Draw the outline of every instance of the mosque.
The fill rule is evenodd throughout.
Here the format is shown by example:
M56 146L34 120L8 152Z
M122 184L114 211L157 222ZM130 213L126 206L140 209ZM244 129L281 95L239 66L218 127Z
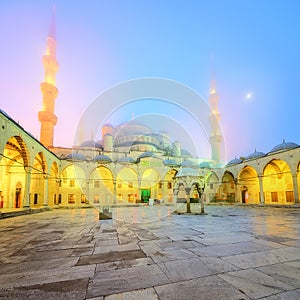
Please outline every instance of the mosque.
M195 157L182 147L180 142L173 140L166 131L155 132L147 126L134 120L124 124L115 125L106 124L102 127L101 138L88 140L70 148L53 146L54 130L58 118L55 114L55 102L58 92L56 85L56 75L59 66L56 57L56 47L55 26L53 18L48 35L46 52L42 59L45 71L44 80L41 84L42 100L42 107L38 114L38 119L41 124L40 139L36 139L5 112L0 109L0 208L13 209L48 207L80 207L114 205L134 205L147 203L151 200L158 204L173 205L178 209L190 202L196 210L201 197L207 203L228 202L232 203L270 205L299 205L300 169L300 146L295 143L284 141L266 153L256 151L242 159L235 158L226 164L222 162L220 151L223 138L218 128L220 117L218 109L219 96L217 92L215 80L211 82L208 100L211 111L210 119L211 132L210 137L211 157L206 159Z

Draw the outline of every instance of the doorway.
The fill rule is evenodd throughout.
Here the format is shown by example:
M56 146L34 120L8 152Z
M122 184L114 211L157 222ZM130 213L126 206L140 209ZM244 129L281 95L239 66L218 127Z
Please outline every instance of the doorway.
M21 196L22 186L20 182L19 181L16 185L15 198L15 208L20 208L21 204Z
M142 189L141 192L141 202L144 203L148 203L149 201L149 200L151 193L150 189Z

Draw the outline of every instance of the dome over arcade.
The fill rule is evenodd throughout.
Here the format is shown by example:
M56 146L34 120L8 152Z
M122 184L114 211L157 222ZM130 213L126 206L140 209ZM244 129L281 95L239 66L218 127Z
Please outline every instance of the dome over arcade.
M197 177L199 176L199 173L197 169L186 167L188 168L184 168L180 169L176 175L176 177L184 177L188 176Z
M124 156L120 158L116 161L119 163L124 164L136 163L136 162L132 157Z
M181 166L186 168L187 167L192 168L196 168L198 167L196 163L190 160L184 160L181 164Z
M94 161L101 163L108 163L112 162L111 158L105 155L97 155L96 157L95 155Z
M88 140L86 141L81 144L80 143L80 147L84 147L93 148L101 149L102 150L103 148L101 144L93 140Z
M283 142L281 144L277 145L274 147L272 149L269 153L278 152L276 151L281 151L285 150L292 149L299 147L299 145L295 143L291 142L285 142L285 140L283 140Z
M82 161L86 160L86 158L83 154L77 153L72 153L68 154L65 158L65 159L70 160L75 160Z
M242 162L242 160L238 158L235 158L231 160L227 163L227 166L234 165L238 164Z
M164 165L167 166L178 166L178 165L175 160L171 159L165 159L163 162Z
M192 157L192 155L189 151L185 149L181 149L181 153L183 156L187 156Z
M248 160L260 158L265 156L266 155L265 153L256 151L256 148L255 151L247 156L245 159Z
M157 158L157 156L152 152L148 151L143 153L139 156L139 159L149 157Z
M201 162L199 165L199 167L204 169L205 168L212 168L212 164L209 162Z

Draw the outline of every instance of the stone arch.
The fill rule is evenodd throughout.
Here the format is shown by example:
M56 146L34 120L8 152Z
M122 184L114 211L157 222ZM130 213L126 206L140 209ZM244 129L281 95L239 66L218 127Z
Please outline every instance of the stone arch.
M244 166L240 171L238 177L238 190L240 201L241 203L252 204L258 204L260 201L260 192L258 175L256 170L251 166Z
M59 171L58 167L57 162L53 161L50 167L49 177L48 175L49 194L48 198L49 200L48 204L51 206L60 204L59 203L59 186L60 182L59 175Z
M152 198L156 200L158 199L158 189L161 179L160 173L154 168L146 168L141 175L141 202L148 202L150 198Z
M265 202L267 204L292 204L294 201L294 196L293 181L292 176L289 165L285 161L281 159L273 159L266 164L264 168L263 175L263 186Z
M118 204L125 203L135 203L140 202L139 184L138 175L135 169L134 169L130 167L123 167L118 173L116 179L116 200Z
M0 198L0 207L7 208L18 208L23 206L23 201L25 197L25 185L26 175L25 168L29 167L29 155L26 144L23 139L19 136L11 136L6 142L4 148L3 153L0 160L0 189L1 193ZM17 188L17 183L21 184L22 188Z
M104 165L98 165L91 173L89 180L89 198L91 202L95 206L108 205L112 205L115 201L114 182L114 178L113 173L111 169Z
M235 180L234 176L231 172L227 171L225 171L222 177L222 184L220 188L219 199L216 200L218 200L231 202L235 202L236 195Z
M30 205L38 206L42 206L44 201L44 190L46 177L47 167L46 161L43 152L38 152L34 158L33 161L31 172L31 197L30 201L31 201Z
M219 193L220 181L219 177L217 173L213 171L211 171L206 174L205 183L204 196L203 194L204 200L205 202L216 201L217 198L219 198Z
M61 202L62 205L80 206L81 204L82 195L86 193L86 175L83 169L77 164L73 164L71 163L64 167L61 173L61 179L60 186L61 186L60 190L63 191Z
M178 172L177 170L173 168L174 169L170 169L164 173L161 183L161 190L160 190L162 197L159 197L163 203L171 203L174 201L174 197L173 190L175 188L174 181L175 177Z

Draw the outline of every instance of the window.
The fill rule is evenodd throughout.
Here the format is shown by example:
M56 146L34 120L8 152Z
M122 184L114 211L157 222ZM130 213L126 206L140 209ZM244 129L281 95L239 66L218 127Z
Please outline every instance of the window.
M74 179L70 179L69 186L71 187L75 187L75 180Z
M59 194L58 199L58 204L61 204L62 200L62 196L63 195Z
M81 203L86 203L86 194L81 194Z
M95 194L94 197L94 203L99 203L100 199L100 195L99 194Z
M122 188L122 182L120 180L118 183L118 188Z
M276 192L271 192L271 201L274 202L278 202L278 193Z
M133 182L128 182L128 186L129 188L133 188Z
M75 204L75 194L68 194L68 204Z
M99 188L100 186L100 181L99 180L95 180L94 183L94 188Z
M158 188L161 189L163 185L164 184L160 181L158 184Z
M210 189L213 190L213 183L210 183Z
M290 202L288 203L293 202L294 202L294 195L293 191L286 191L286 202Z
M134 200L134 195L132 194L128 194L128 202L133 202Z
M172 189L172 182L168 182L168 189Z
M38 195L36 192L34 195L34 205L37 205L38 203Z
M55 205L59 204L57 202L57 195L55 193L53 196L54 199L53 200Z

